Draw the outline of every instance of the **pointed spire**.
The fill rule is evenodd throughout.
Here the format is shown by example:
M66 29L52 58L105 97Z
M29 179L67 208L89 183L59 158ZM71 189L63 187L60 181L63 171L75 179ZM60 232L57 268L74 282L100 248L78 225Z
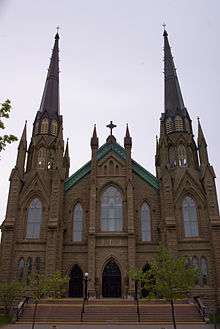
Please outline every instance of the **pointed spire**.
M66 150L65 148L64 158L69 158L69 140L67 137Z
M25 125L22 133L18 148L17 158L16 162L16 166L18 169L19 173L23 176L25 169L25 163L27 147L27 121L25 121Z
M166 113L171 116L175 116L177 112L185 116L186 112L182 95L178 79L170 46L169 44L168 35L167 31L164 28L163 38L164 36L164 69L165 87L164 85L165 91L165 101L164 99L165 113Z
M40 112L47 112L49 116L59 115L59 36L58 31L55 36L55 41L53 49L47 76L41 103L40 108Z
M98 148L99 141L98 140L96 128L96 125L94 125L93 134L91 139L91 143L90 144L92 148Z
M130 146L131 148L132 144L132 139L130 135L128 124L126 126L126 134L124 140L124 147Z
M19 144L18 148L19 147L22 145L27 145L27 121L26 119L25 123L21 137Z
M198 122L198 146L205 145L203 146L207 147L206 139L205 139L202 128L201 126L199 117L197 118Z
M209 164L209 160L207 148L207 145L203 132L200 122L199 117L198 120L198 142L197 140L199 153L200 162L201 166L205 166Z

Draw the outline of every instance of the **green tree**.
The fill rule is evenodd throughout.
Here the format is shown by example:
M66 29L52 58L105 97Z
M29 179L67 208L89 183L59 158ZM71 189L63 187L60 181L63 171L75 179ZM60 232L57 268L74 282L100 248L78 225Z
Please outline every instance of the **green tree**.
M59 272L55 272L55 273L48 277L48 293L49 297L57 298L61 298L65 293L66 291L68 281L69 283L69 278L66 276L61 276L63 275Z
M11 105L10 100L7 99L4 103L0 104L0 129L5 129L5 125L3 121L3 119L5 119L9 118L10 113L11 109ZM4 134L6 135L0 136L0 152L6 148L6 145L11 143L15 141L17 141L17 137L13 135L9 134L11 135Z
M5 313L6 314L10 314L11 311L14 306L16 301L22 296L24 290L22 284L18 281L13 281L8 283L2 282L0 282L0 305L3 305Z
M141 270L135 270L129 273L130 277L135 280L141 283L144 288L149 291L149 298L163 298L170 302L171 306L173 325L174 329L176 329L175 311L174 306L174 301L178 299L182 299L186 298L196 282L198 277L198 271L194 268L190 266L186 267L185 261L185 257L175 257L168 249L161 245L158 248L156 256L150 263L149 271L145 272L145 273Z
M56 298L61 296L64 292L66 289L66 284L68 280L68 278L63 276L58 272L55 273L49 276L42 275L35 273L28 276L27 284L27 289L29 292L30 296L32 299L34 304L34 308L32 324L32 329L34 329L35 324L36 320L37 307L40 301L43 297L52 296Z

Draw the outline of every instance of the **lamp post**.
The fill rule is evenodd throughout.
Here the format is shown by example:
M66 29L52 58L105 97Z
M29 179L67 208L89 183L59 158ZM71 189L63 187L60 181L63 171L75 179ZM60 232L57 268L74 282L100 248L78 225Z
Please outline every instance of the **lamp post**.
M84 298L86 302L88 299L88 272L86 272L84 276L85 287L83 288L85 289L84 292Z
M83 301L81 313L81 323L83 320L83 314L85 311L85 303L88 299L88 272L85 272L84 277L84 286Z
M138 292L138 280L135 280L135 298L137 306L137 310L138 322L140 322L140 314L139 307Z

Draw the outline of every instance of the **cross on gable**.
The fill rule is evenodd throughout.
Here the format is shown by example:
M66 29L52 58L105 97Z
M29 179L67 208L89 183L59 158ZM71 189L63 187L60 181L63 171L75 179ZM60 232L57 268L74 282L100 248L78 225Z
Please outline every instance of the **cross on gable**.
M109 123L106 127L110 129L110 134L112 137L112 130L116 127L118 127L114 124L112 123L114 122L110 121L110 125Z

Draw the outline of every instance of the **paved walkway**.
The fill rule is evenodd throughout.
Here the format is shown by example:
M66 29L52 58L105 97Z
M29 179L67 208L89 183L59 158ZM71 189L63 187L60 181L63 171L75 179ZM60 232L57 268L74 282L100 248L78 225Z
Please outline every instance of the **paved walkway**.
M142 325L144 324L136 325L109 325L111 324L102 325L96 324L98 325L88 325L84 324L76 325L59 325L59 324L55 326L53 325L40 324L36 324L34 329L173 329L173 325L146 325L148 324ZM188 325L182 324L178 324L176 329L214 329L214 325L209 324L209 325L203 324L205 325L194 325L192 324ZM2 328L9 329L31 329L31 324L16 324L14 325L9 325ZM215 328L220 329L220 325Z

